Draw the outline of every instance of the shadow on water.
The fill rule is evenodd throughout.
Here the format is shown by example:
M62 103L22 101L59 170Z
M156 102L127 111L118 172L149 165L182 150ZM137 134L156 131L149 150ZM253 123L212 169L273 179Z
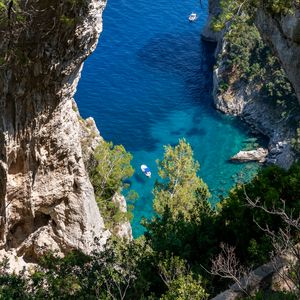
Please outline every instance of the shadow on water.
M213 87L212 80L213 68L215 61L214 52L216 44L207 42L201 40L198 32L182 32L180 33L170 33L157 36L151 39L144 47L139 50L137 54L140 61L149 67L164 72L171 72L176 74L184 80L187 97L181 101L187 101L195 107L211 117L223 123L231 125L249 132L248 128L237 118L224 115L216 110L213 105L212 91ZM192 118L195 128L193 128L186 133L188 136L199 135L204 136L205 130L198 129L197 127L201 118L201 114L194 114ZM175 131L171 134L180 134L183 132ZM177 108L172 107L173 110Z
M215 44L206 42L201 40L198 32L185 32L181 33L170 33L154 37L142 48L136 53L141 62L151 68L164 72L171 72L176 74L181 77L184 81L186 88L187 99L181 100L190 102L195 106L199 106L213 117L220 120L220 115L213 106L212 90L213 88L212 79L215 60L214 54ZM231 122L233 118L229 118L228 121Z
M211 99L210 95L212 90L212 74L213 66L215 61L214 54L215 44L203 42L200 38L198 32L183 32L181 33L170 33L154 37L141 49L139 50L137 54L140 60L149 67L165 72L172 72L182 77L185 81L187 94L195 101L199 103L203 102L208 97Z
M129 179L125 179L124 181L123 179L123 183L129 186L130 188L132 184L132 181Z
M127 122L125 126L132 129L127 131L126 136L120 136L118 142L125 144L127 149L132 152L142 149L148 152L154 152L157 148L161 146L161 141L152 136L149 130L152 124L157 124L157 121L161 121L168 117L172 111L182 110L182 107L195 108L203 111L208 109L213 110L207 103L212 103L211 91L212 81L212 70L214 62L214 45L210 43L208 44L201 41L198 32L189 32L161 34L149 40L147 44L137 51L137 61L151 70L155 70L167 75L172 83L174 75L182 80L184 89L184 97L175 99L170 97L165 93L165 99L160 100L158 106L158 101L146 101L134 102L137 111L126 111ZM185 132L185 128L175 130L170 134L173 136L182 136ZM168 85L163 88L168 90ZM213 116L217 116L214 112ZM193 132L188 133L193 135ZM134 143L127 142L134 141Z
M145 127L143 129L143 134L142 134L138 136L134 136L133 138L135 142L135 144L130 146L131 147L127 147L127 150L132 151L134 151L142 149L147 152L154 152L161 143L160 140L157 139L151 136L149 132L149 127L148 129L145 123ZM145 138L144 135L148 136L147 137L147 142L145 142Z
M134 173L134 179L139 183L145 184L147 181L145 179L144 175L142 176L136 173Z
M186 136L188 137L195 136L203 136L207 134L207 131L205 129L201 128L194 127L192 128L186 132Z
M184 132L184 128L182 128L178 130L171 131L170 134L176 136L182 135Z

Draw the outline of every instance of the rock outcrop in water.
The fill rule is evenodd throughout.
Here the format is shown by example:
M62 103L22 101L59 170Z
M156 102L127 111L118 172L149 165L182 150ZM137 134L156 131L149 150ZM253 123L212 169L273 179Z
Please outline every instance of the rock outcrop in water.
M255 150L241 151L240 151L229 160L233 161L242 162L247 162L256 161L261 163L265 162L266 158L266 157L268 154L268 150L263 148L259 148Z
M81 143L82 138L81 127L77 113L72 104L73 98L80 75L83 62L95 48L102 28L102 13L106 1L93 0L69 1L46 0L48 1L20 1L22 7L7 11L7 20L0 23L0 158L0 249L2 254L13 253L27 262L34 261L49 249L63 254L75 248L89 253L95 245L95 240L102 244L109 234L105 229L103 221L94 198L94 193L85 168Z

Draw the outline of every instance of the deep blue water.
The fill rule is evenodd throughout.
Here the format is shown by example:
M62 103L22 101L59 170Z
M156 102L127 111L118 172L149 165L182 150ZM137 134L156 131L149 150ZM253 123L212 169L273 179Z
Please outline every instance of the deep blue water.
M218 195L225 194L236 182L253 174L257 166L253 164L242 165L229 163L228 158L243 148L249 136L246 129L238 120L221 114L214 109L212 103L212 70L214 62L213 54L214 46L201 41L200 33L207 16L207 0L201 9L199 0L164 0L148 1L110 0L104 13L104 28L97 51L86 61L76 96L80 111L83 117L93 116L103 137L117 144L122 144L134 155L133 166L137 172L131 180L132 188L138 192L140 197L135 204L133 226L134 235L138 236L144 231L139 223L142 216L149 217L153 216L152 205L152 189L157 175L156 158L162 158L164 144L176 144L179 138L184 137L190 142L201 167L200 175L208 185L213 195L211 201L214 205L218 200ZM150 167L154 176L150 180L141 174L140 167L143 162ZM186 19L193 10L199 14L199 19L193 24Z

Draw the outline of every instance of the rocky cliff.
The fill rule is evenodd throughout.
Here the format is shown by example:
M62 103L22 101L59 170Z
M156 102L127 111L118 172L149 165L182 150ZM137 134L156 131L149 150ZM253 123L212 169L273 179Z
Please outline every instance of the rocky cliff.
M272 78L276 72L281 73L280 67L273 70L267 67L263 75L259 74L255 79L245 80L241 74L237 75L237 71L232 72L228 66L228 54L231 50L225 35L229 33L233 30L228 26L228 31L221 36L217 36L215 40L218 44L217 49L218 62L214 72L214 101L216 108L225 113L241 117L255 130L260 132L270 138L268 162L277 164L285 168L289 167L295 159L295 154L292 145L292 141L297 133L297 115L300 108L292 102L282 106L276 104L276 100L270 101L263 92L266 78L270 79L268 85L273 85ZM284 70L288 79L292 85L299 100L299 65L300 54L299 49L299 12L289 15L279 17L277 16L272 16L259 8L256 15L256 24L260 34L267 45L272 49L274 54L279 58L280 63ZM212 0L210 5L217 14L210 14L209 21L218 14L220 9L216 8L219 4L219 0ZM207 35L207 29L206 28L202 34ZM290 85L284 80L283 85ZM274 82L277 79L273 77ZM244 35L241 31L239 34Z
M292 146L292 141L295 136L296 132L295 126L297 117L298 108L285 116L285 108L274 104L272 101L266 101L261 89L261 83L253 82L248 83L241 80L235 81L233 85L229 87L226 91L219 89L223 82L224 74L226 74L226 69L222 63L214 71L214 103L217 109L227 114L241 117L247 123L254 132L258 132L269 138L269 154L266 160L267 163L276 164L284 168L289 168L295 159L295 153Z
M283 15L272 15L264 9L258 9L255 22L263 38L272 48L277 57L279 58L286 73L296 92L299 103L300 103L300 27L300 9L295 9L294 13Z
M211 23L216 16L218 16L221 11L220 6L220 0L209 0L208 3L208 18L205 26L201 34L203 40L210 42L218 42L222 37L222 32L217 32L211 29Z
M108 235L94 198L94 193L85 168L81 143L82 138L81 127L77 114L72 104L72 100L80 75L83 62L96 47L102 27L102 13L106 0L74 0L60 1L56 0L34 1L10 1L5 9L1 8L0 37L0 217L0 253L13 253L27 261L34 261L46 251L52 250L63 253L75 248L88 252L92 250L96 241L103 242Z

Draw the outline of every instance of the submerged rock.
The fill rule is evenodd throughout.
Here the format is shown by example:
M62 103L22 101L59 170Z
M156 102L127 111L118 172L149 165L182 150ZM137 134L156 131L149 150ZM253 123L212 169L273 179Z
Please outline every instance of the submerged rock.
M256 161L262 163L266 161L266 158L268 154L268 150L263 148L259 148L255 150L244 151L240 151L229 160L233 161L244 162Z

